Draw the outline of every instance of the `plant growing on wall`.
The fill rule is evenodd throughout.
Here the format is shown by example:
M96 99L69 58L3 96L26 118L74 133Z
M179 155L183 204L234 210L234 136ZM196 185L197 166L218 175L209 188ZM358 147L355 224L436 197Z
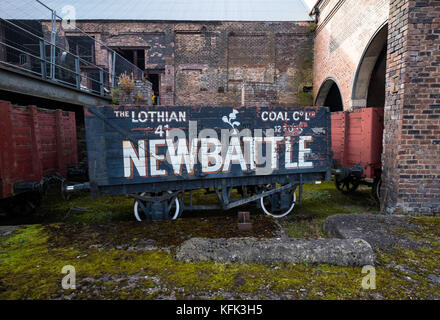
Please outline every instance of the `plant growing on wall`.
M308 106L313 105L314 98L311 90L306 90L304 89L313 86L313 42L307 42L302 45L298 52L297 62L298 68L295 74L295 76L290 79L288 85L288 91L289 91L296 96L296 101L299 105L304 106Z
M111 92L112 100L112 104L117 105L119 104L119 97L120 89L118 88L114 88L114 90L113 88Z
M133 74L132 72L130 76L124 73L119 76L119 84L122 89L128 94L130 94L134 89L135 82L134 81Z

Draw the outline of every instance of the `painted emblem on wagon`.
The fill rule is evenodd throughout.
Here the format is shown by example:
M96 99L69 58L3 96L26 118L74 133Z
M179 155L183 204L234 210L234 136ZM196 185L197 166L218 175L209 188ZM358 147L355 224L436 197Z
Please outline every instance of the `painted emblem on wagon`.
M228 124L234 129L233 134L237 134L238 132L239 131L235 128L239 126L240 126L240 122L236 121L232 121L237 119L237 114L240 112L234 109L229 115L230 116L223 116L222 121Z

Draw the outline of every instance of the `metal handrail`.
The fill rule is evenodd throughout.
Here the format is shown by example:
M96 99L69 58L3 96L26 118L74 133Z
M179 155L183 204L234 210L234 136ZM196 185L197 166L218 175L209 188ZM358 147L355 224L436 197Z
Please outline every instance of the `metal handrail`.
M3 61L0 60L0 63L41 76L45 80L50 79L81 89L81 79L86 79L88 82L87 89L93 92L98 91L102 96L106 94L106 88L110 89L116 86L116 65L117 61L123 64L122 71L118 73L127 72L134 72L136 76L144 77L144 71L120 55L114 50L110 48L105 44L89 35L82 29L75 27L74 32L78 32L88 37L112 54L112 63L106 69L71 52L64 47L57 45L55 36L58 25L62 22L62 18L57 15L55 10L50 8L39 0L34 1L49 10L52 14L51 20L41 20L43 23L47 21L52 23L50 30L51 39L48 40L31 31L26 29L14 22L13 18L8 19L0 18L0 20L5 22L5 26L9 25L31 37L40 43L40 55L21 49L22 43L15 43L15 46L0 40L0 45L25 55L30 59L35 59L41 63L41 72L35 71L35 61L31 62L31 67L27 68L10 62L7 58ZM61 51L67 55L72 62L74 61L75 66L64 65L60 64L56 53ZM83 66L92 67L93 72L99 72L99 81L95 76L91 77L89 72L83 72ZM92 84L98 84L100 89L92 88ZM62 71L61 80L56 70ZM47 48L51 50L46 57ZM74 81L64 81L71 78ZM71 75L69 77L65 72Z
M27 69L28 68L24 68L10 63L3 61L0 60L0 63L3 64L10 66L14 68L16 68L24 71L33 73L37 75L41 76L41 74L35 71Z
M20 30L24 31L37 38L38 40L43 41L48 44L65 52L75 57L77 57L84 62L91 63L87 61L79 56L72 53L68 51L66 51L66 49L56 45L57 44L54 44L50 41L43 38L15 24L8 20L6 20L2 18L0 18L2 20L9 23L15 27L19 28ZM102 68L94 64L94 66L100 70L101 70L104 72L109 73L109 72Z
M55 65L57 67L65 70L70 73L74 74L78 76L81 76L81 72L77 72L74 70L70 69L58 64L54 63L50 60L44 59L26 51L17 48L0 41L0 44L9 47L14 50L21 52L31 57L39 60L51 65ZM38 75L42 75L41 74L35 71L25 68L3 61L0 60L0 63L8 65L12 67L21 69L21 70L33 73ZM85 78L100 84L101 82L92 78L86 76ZM71 83L64 81L61 79L56 79L57 81L65 83L71 85ZM79 57L72 54L75 57L79 58ZM104 72L106 72L105 69ZM104 69L99 69L102 70Z
M83 34L92 39L93 39L93 41L99 44L110 52L113 53L114 53L119 56L119 58L123 59L124 60L128 63L132 65L139 70L143 77L145 73L139 68L122 56L117 53L116 51L109 47L104 43L91 37L88 33L81 29L82 28L75 27L75 30L78 31ZM63 18L57 15L55 11L43 3L39 0L34 0L49 10L54 14L54 16L62 20Z

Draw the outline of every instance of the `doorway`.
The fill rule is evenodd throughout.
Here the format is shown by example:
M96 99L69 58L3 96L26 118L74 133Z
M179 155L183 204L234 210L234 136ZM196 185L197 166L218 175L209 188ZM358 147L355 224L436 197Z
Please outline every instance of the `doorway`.
M152 91L153 105L160 105L160 96L161 92L160 90L160 86L161 74L164 72L161 70L147 70L147 80L151 82L152 86Z

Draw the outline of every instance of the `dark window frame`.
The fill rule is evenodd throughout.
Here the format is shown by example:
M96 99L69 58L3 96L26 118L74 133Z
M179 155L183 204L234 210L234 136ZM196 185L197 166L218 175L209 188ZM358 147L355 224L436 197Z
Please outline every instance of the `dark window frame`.
M89 63L94 64L96 63L96 56L95 43L94 39L90 38L91 37L72 35L66 35L66 38L68 42L69 46L69 52L78 56ZM80 48L81 44L79 42L82 40L86 40L85 43L89 41L90 41L90 48L91 54L89 55L79 54L81 53ZM83 60L80 64L84 64Z

